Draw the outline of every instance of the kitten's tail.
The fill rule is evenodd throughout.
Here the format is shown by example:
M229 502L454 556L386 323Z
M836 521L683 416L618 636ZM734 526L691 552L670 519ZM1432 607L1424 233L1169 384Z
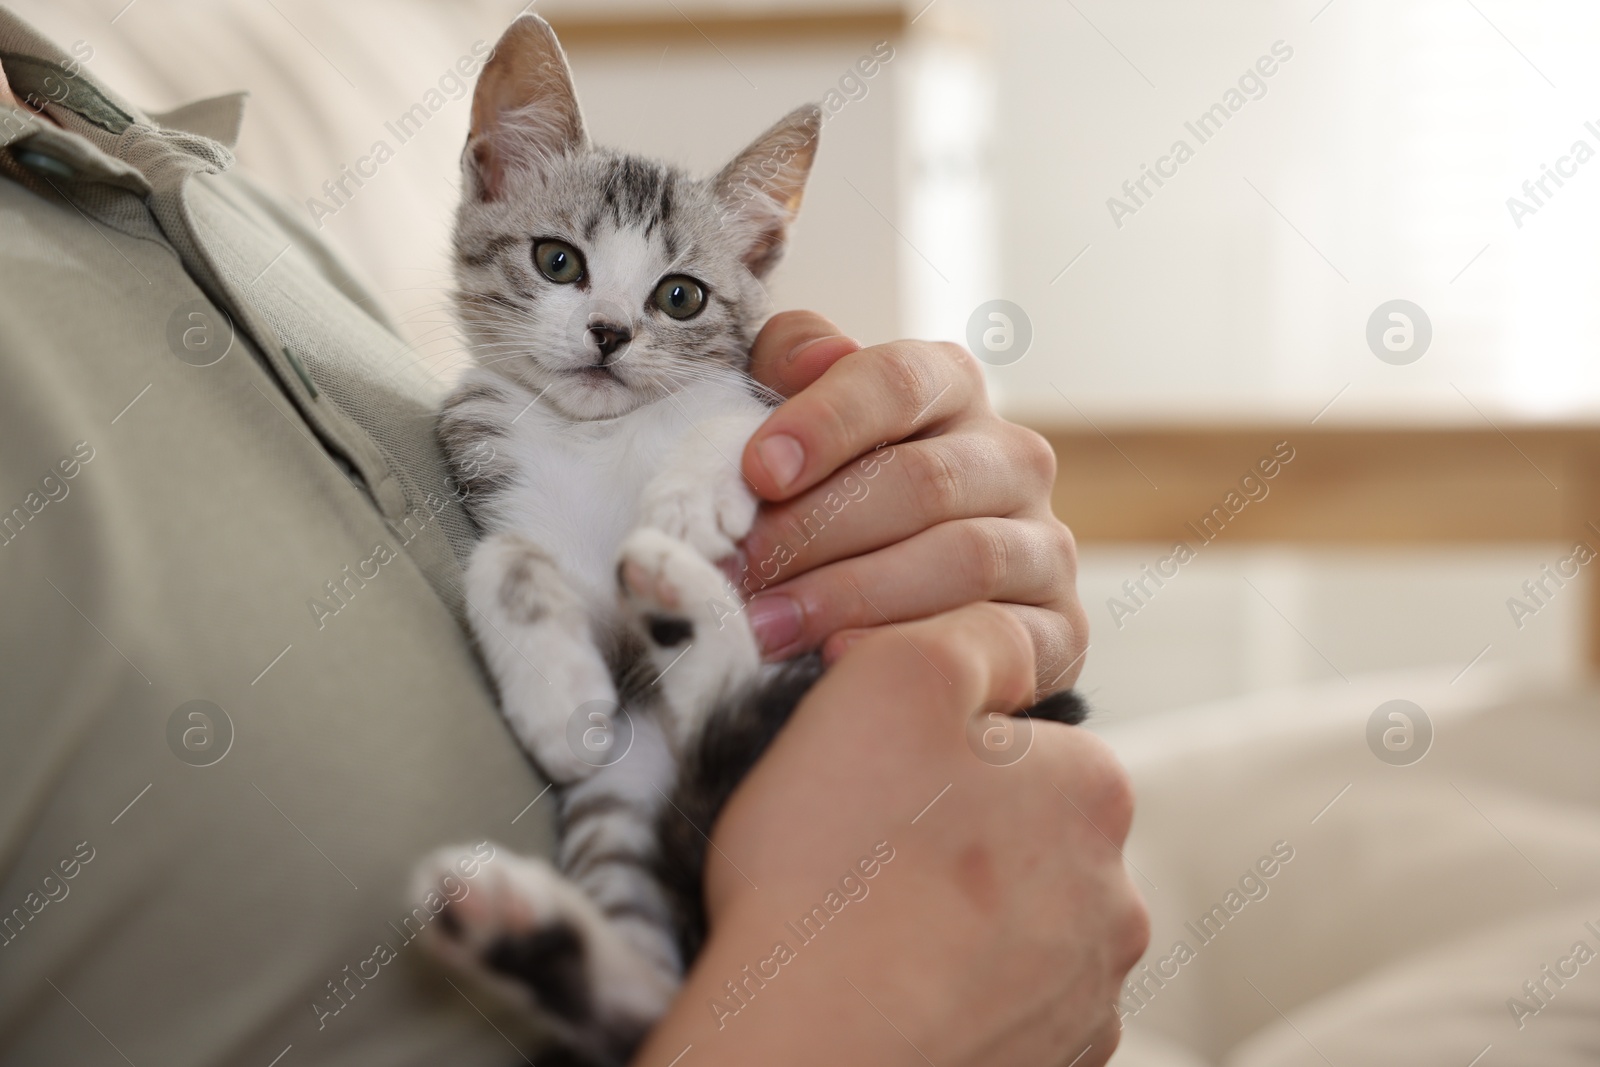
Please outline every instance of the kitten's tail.
M1058 722L1070 725L1080 725L1089 715L1090 709L1085 700L1074 690L1065 690L1049 695L1022 713L1030 718Z

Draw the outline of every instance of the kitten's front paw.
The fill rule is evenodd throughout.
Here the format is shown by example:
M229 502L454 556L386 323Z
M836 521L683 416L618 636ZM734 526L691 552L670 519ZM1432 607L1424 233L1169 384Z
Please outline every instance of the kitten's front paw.
M664 471L647 490L641 504L640 526L657 529L690 545L707 560L716 561L732 556L737 546L753 525L759 502L736 468L721 469L707 479L705 471L695 471L685 468Z

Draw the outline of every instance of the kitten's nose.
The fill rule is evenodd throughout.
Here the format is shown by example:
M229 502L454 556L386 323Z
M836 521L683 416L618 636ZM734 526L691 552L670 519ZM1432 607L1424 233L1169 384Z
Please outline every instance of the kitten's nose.
M631 341L631 333L627 328L606 323L596 323L588 328L589 337L596 345L599 355L598 365L603 367L612 362L612 357Z

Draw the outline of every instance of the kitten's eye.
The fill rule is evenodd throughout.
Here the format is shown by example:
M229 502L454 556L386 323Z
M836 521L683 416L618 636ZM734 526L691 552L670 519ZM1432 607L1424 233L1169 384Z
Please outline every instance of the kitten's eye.
M652 299L655 306L673 318L683 320L692 318L705 306L707 293L701 284L686 275L674 275L662 280L656 289Z
M584 261L581 253L570 245L556 240L542 240L535 244L533 252L534 264L547 279L558 284L570 284L580 281L584 275Z

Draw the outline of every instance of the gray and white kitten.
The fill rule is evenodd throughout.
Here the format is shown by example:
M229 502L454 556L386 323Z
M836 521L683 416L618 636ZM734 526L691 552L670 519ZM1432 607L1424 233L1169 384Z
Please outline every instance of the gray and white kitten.
M430 944L443 958L542 1013L573 1054L596 1063L622 1063L665 1009L706 932L699 887L707 836L717 812L821 670L816 657L765 666L735 590L714 561L729 558L752 525L758 502L739 472L740 457L774 399L747 375L748 350L766 313L761 282L780 259L815 154L822 114L812 105L787 114L710 180L589 144L561 46L544 20L524 15L500 39L476 86L455 235L458 316L478 363L445 404L438 433L483 534L466 571L466 593L477 640L516 736L556 789L561 840L556 863L500 852L430 929ZM424 893L452 873L463 850L445 848L421 865L416 889ZM1078 705L1070 700L1035 712L1072 719Z

